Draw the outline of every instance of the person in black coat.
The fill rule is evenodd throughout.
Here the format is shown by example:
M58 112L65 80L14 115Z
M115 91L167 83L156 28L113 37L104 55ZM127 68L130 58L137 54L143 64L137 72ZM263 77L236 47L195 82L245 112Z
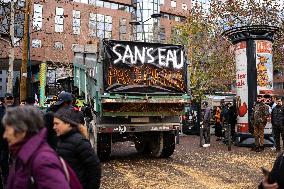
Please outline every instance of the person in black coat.
M282 136L282 140L284 140L284 127L283 123L284 117L284 107L283 107L281 98L277 97L276 100L276 105L272 110L271 117L271 121L273 129L274 136L275 142L276 151L280 151L281 150L280 141L280 135Z
M4 188L5 183L7 179L9 172L9 161L10 155L7 141L3 138L4 131L5 131L2 121L3 118L7 108L9 107L13 107L14 105L14 97L12 94L8 93L5 94L4 103L1 99L0 112L0 189Z
M74 109L73 105L72 107L73 98L72 94L68 92L61 92L58 97L58 101L52 106L50 107L48 111L44 116L45 127L46 127L48 132L47 135L47 141L50 146L54 149L56 149L57 141L58 143L58 138L53 128L54 113L55 113L60 109ZM78 111L76 112L79 112L75 115L78 123L83 124L84 124L84 116L82 112Z
M268 176L269 177L264 178L260 185L259 184L259 189L283 189L284 187L284 154L282 153L276 160L272 169L272 170Z
M89 141L79 132L78 128L79 124L76 118L78 112L72 109L59 109L54 115L54 129L59 139L56 150L59 155L68 163L77 175L84 189L98 189L100 186L101 173L101 169L100 162L98 157L95 153Z

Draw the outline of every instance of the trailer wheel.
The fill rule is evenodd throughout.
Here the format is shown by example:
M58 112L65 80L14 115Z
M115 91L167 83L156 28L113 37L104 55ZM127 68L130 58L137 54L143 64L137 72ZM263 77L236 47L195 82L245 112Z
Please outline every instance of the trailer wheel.
M175 147L175 135L174 133L169 131L170 132L161 132L156 135L154 140L153 140L149 143L150 151L150 155L154 157L165 158L169 157L173 154Z
M98 156L101 161L106 161L110 160L111 152L111 134L107 134L103 133L105 134L98 134L97 145L97 152Z
M144 140L140 140L136 142L135 143L135 147L138 153L141 154L149 154L150 152L149 148L149 144L145 141Z
M174 132L170 132L171 131L167 132L164 132L163 135L163 149L162 153L160 157L164 158L168 158L169 157L174 153L175 147L175 136Z

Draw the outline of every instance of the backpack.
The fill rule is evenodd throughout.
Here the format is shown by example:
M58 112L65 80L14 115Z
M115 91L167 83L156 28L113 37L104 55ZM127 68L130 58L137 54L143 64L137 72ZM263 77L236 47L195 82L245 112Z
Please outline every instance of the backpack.
M83 189L83 188L77 176L71 167L67 164L63 158L59 156L59 159L61 164L63 168L66 179L68 181L70 188L71 189ZM34 176L31 176L30 181L31 181L31 185L34 186L35 182L35 181L33 177ZM34 188L36 187L31 187Z
M59 157L61 163L63 167L66 178L70 186L70 189L83 189L83 188L77 176L73 170L65 161L62 157Z

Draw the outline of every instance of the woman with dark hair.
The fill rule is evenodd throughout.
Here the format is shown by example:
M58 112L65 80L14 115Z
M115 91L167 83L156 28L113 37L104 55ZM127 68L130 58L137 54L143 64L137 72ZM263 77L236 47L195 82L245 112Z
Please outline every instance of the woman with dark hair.
M77 175L84 189L98 189L100 186L101 172L101 168L99 160L92 147L89 141L80 133L78 120L77 117L78 111L71 109L62 108L57 111L54 115L54 129L59 139L57 146L57 152L71 167Z
M20 107L8 108L3 119L3 124L5 128L4 137L7 141L14 160L8 176L7 189L28 189L32 188L39 189L71 189L65 175L64 169L56 152L47 144L46 137L46 132L41 114L37 109L31 106L18 106Z

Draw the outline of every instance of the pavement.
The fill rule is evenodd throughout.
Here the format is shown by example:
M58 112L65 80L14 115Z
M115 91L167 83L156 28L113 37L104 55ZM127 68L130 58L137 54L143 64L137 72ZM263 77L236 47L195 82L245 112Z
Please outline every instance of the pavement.
M134 145L130 142L113 144L112 155L112 160L103 164L103 174L101 188L104 189L252 189L257 187L262 178L261 166L271 169L278 154L272 152L270 148L266 148L265 151L259 153L251 152L249 148L232 146L232 151L228 151L226 146L221 142L216 142L216 138L212 136L211 146L208 148L199 148L199 136L186 136L180 137L180 144L177 145L175 153L169 158L165 159L160 159L147 157L137 154Z

